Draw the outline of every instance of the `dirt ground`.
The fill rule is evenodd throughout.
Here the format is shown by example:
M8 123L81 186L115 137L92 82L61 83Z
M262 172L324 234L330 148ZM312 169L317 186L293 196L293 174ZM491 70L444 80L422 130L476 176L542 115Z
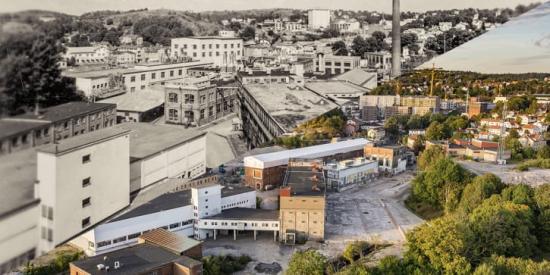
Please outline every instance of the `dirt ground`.
M458 161L462 166L476 174L481 175L487 173L492 173L498 176L505 184L526 184L535 187L550 182L550 169L541 169L531 168L527 171L522 172L515 170L515 165L499 165L492 163L487 163L471 161Z
M254 268L260 263L279 263L284 271L293 252L298 249L315 248L325 255L331 258L338 256L349 242L364 240L379 243L387 243L391 245L375 253L372 258L380 258L387 255L401 255L403 251L404 233L424 221L416 216L407 209L403 202L410 190L409 184L412 177L410 171L390 178L381 178L364 186L360 186L340 193L328 193L327 198L327 203L325 233L325 243L311 242L298 246L286 246L273 241L273 235L269 233L259 234L257 242L253 240L252 233L239 235L237 241L233 241L232 236L222 237L215 241L209 239L204 243L203 250L204 255L220 255L227 254L240 255L245 254L250 256L253 260L241 274L259 274ZM277 192L270 191L257 194L262 198L262 208L272 208L276 203Z

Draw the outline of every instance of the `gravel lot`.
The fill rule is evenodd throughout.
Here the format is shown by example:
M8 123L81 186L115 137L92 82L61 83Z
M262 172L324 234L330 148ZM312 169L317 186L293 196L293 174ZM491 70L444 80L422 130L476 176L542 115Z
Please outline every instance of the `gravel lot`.
M550 169L542 169L530 168L528 171L522 172L515 170L515 165L500 165L489 163L470 161L458 161L463 167L479 175L487 173L492 173L498 176L505 184L518 184L523 183L535 187L550 182Z

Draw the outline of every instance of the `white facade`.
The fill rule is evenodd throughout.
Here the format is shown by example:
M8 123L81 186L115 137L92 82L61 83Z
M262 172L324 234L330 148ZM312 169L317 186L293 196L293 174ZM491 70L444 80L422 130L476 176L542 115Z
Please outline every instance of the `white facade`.
M309 29L313 29L328 28L330 25L331 16L331 12L330 10L322 9L314 9L308 11L308 27Z
M205 173L206 169L206 134L187 142L183 140L181 144L168 148L145 158L131 162L130 167L130 191L133 192L165 179L168 178L184 178L193 179Z
M58 245L70 239L129 205L129 136L128 131L106 129L84 135L81 139L67 140L65 145L52 145L37 151L37 167L38 195L40 199L40 207L42 214L39 220L39 252L46 252Z
M337 30L341 33L355 33L359 31L360 29L360 24L357 20L353 19L349 20L341 19L331 23L331 27Z
M326 173L325 176L327 188L338 191L343 191L359 184L364 184L376 177L378 174L378 163L364 158L355 158L357 159L346 160L327 164L323 169Z
M110 54L110 49L106 46L102 45L100 46L78 47L67 47L66 53L64 54L63 59L68 62L72 59L78 64L87 64L106 63Z
M156 228L163 228L181 235L198 239L213 237L209 230L200 230L198 226L200 219L221 213L221 209L228 209L237 207L256 208L256 192L252 189L241 192L232 192L231 187L223 187L217 184L211 184L187 190L164 194L142 205L128 211L109 221L99 225L71 241L72 244L80 248L89 256L101 254L136 244L140 235Z
M39 207L37 203L33 205L8 216L0 219L0 274L3 274L26 263L35 257L38 240L38 228L37 224L39 215Z
M173 58L184 57L189 57L193 59L213 63L214 66L221 67L238 67L238 60L242 59L243 53L243 40L239 38L225 37L187 37L185 38L175 38L171 39L171 54Z

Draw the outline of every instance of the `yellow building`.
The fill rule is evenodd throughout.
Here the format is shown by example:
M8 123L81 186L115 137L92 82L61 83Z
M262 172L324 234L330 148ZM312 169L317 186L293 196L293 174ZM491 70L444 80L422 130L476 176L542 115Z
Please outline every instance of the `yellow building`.
M280 228L280 240L286 243L292 244L307 240L324 240L325 212L325 183L320 161L290 161L284 185L280 190L280 210L279 214Z

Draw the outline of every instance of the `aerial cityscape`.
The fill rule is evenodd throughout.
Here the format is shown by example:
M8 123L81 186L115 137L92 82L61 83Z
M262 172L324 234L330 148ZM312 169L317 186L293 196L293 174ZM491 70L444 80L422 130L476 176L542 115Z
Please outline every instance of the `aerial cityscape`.
M193 0L124 1L8 0L0 8L0 239L0 274L66 274L75 275L108 274L192 275L267 274L307 275L404 274L542 275L550 273L550 3L527 0L472 1L432 0L259 1Z

